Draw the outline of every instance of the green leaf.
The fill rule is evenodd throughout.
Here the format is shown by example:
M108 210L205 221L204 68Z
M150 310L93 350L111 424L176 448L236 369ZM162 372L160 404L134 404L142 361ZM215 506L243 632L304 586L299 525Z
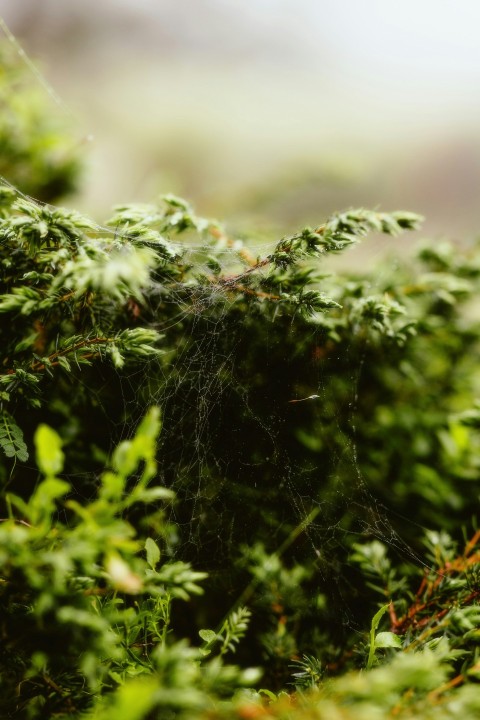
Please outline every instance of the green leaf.
M401 639L395 634L391 632L381 632L376 635L375 640L375 648L401 648L402 644Z
M28 504L30 521L35 525L42 521L46 520L49 527L51 516L55 509L56 501L67 493L70 489L70 484L56 477L49 476L39 484L34 494L31 498Z
M67 482L58 478L50 477L40 483L31 501L39 499L43 501L47 504L49 502L57 499L70 490L70 484Z
M150 715L150 712L155 705L159 691L157 678L153 677L141 678L130 680L125 684L120 686L115 694L113 694L109 704L99 708L94 716L96 720L110 720L110 718L115 718L115 720L143 720Z
M258 690L259 695L264 695L269 698L269 700L273 701L277 700L277 696L273 692L268 689L264 688L262 688Z
M144 436L151 439L152 441L156 441L161 430L161 416L160 409L156 406L152 406L145 415L138 427L136 435L139 436Z
M205 643L210 644L214 642L218 638L217 633L210 629L202 629L198 632L200 637Z
M146 555L147 561L151 568L154 569L160 560L160 550L158 546L152 538L147 538L145 544Z
M0 417L0 446L7 457L15 458L22 462L26 462L29 456L27 447L23 438L23 433L21 429L15 422L9 413L3 412Z
M53 429L43 423L36 431L34 439L37 455L37 463L42 473L48 477L54 476L62 471L64 460L64 455L61 449L62 442L59 436Z
M155 487L142 489L138 492L135 493L135 499L140 502L149 503L159 500L171 501L175 497L175 493L171 490L164 487L159 486Z
M109 471L107 471L102 474L101 480L102 484L100 493L102 497L112 500L117 501L121 498L125 485L125 479L122 475Z
M154 462L156 447L156 440L161 428L160 412L158 407L153 406L147 413L141 422L132 441L124 441L118 445L113 454L112 459L112 465L114 469L124 477L132 475L141 461L148 463Z
M367 661L367 669L370 669L372 667L375 660L376 638L376 631L382 618L389 608L389 604L386 604L379 609L372 619L371 623L370 636L370 646L369 653Z

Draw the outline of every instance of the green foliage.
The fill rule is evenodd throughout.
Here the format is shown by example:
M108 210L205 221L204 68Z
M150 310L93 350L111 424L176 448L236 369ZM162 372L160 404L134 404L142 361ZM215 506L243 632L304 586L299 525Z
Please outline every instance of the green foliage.
M415 213L347 210L262 248L231 238L217 222L198 217L188 203L170 194L150 205L121 205L103 227L75 212L29 199L9 184L45 200L69 190L76 162L51 159L48 125L7 54L0 82L7 110L0 128L7 180L0 188L0 606L2 710L11 718L69 717L208 720L424 717L475 717L479 714L478 600L479 532L466 542L459 528L470 526L478 505L480 398L478 297L480 256L477 246L424 245L415 256L338 274L330 273L327 260L375 231L394 237L420 225ZM238 665L224 664L224 657L235 651Z
M462 377L456 366L466 344L474 348L477 338L459 305L471 297L479 274L473 264L459 270L469 281L448 281L444 262L435 287L436 260L423 250L419 261L432 265L413 282L409 267L381 271L382 285L374 296L366 279L319 274L315 258L343 249L373 228L395 233L418 222L411 214L381 214L356 211L333 217L315 231L307 230L279 241L271 253L255 258L239 242L226 254L230 241L216 224L196 217L188 204L169 196L157 206L121 207L112 218L113 234L74 213L17 198L8 189L4 194L1 313L8 321L2 328L2 382L4 477L20 492L6 496L6 507L15 506L24 522L47 533L59 503L64 497L74 544L85 547L81 521L94 528L88 540L102 543L103 558L87 553L113 592L151 593L128 622L119 603L102 603L103 634L87 641L98 657L109 622L123 627L127 651L109 638L110 676L124 681L133 673L158 674L157 655L153 651L132 670L131 663L141 624L146 634L143 644L166 642L171 620L170 598L186 599L198 588L187 561L212 571L211 592L222 596L225 586L217 569L229 564L228 585L233 584L238 599L229 605L221 598L217 610L227 618L217 630L200 630L203 648L177 663L192 663L193 686L199 683L198 658L217 659L238 645L253 611L251 629L240 644L240 655L249 665L266 664L265 681L278 688L290 681L294 658L310 658L296 675L301 683L337 667L370 666L400 650L396 631L380 629L378 612L364 649L341 631L331 590L332 563L357 563L369 584L352 592L361 599L357 622L367 624L368 588L381 590L384 604L404 591L406 573L392 564L378 540L313 554L308 541L320 518L350 533L373 532L375 525L363 527L363 517L331 499L354 494L361 502L391 502L386 477L399 496L395 508L411 516L411 496L428 498L428 506L419 503L415 520L422 524L444 518L445 502L455 510L450 523L466 520L475 486L455 494L453 478L472 483L477 467L474 402L462 409ZM210 420L202 429L209 455L199 455L198 445L186 446L183 439L198 434L197 417L184 408L202 406L204 364L194 367L212 327L216 338L209 372L222 374L221 390L209 401L227 424ZM112 455L111 468L100 473L97 459L93 477L101 476L97 499L85 503L92 491L91 459L108 455L116 423L130 426L150 397L166 398L163 443L157 445L158 420L151 416L133 441L122 441ZM64 467L58 436L42 424L35 436L38 466L46 479L32 492L27 468L18 473L33 438L33 420L45 417L61 426L73 455ZM179 534L166 519L144 520L136 505L171 501L174 490L181 500L170 515L189 527L196 551L174 549ZM299 509L276 491L285 468L295 475L295 492L309 500ZM86 648L71 677L99 678L99 671ZM210 626L217 621L209 599L196 601L197 626ZM269 364L276 369L271 378L254 372L269 334ZM65 572L92 578L92 573L77 556L64 561ZM191 495L195 464L201 460L207 490ZM355 423L352 427L352 365L362 368L355 385ZM355 443L351 464L335 466L335 459ZM167 486L150 485L159 459ZM434 349L431 367L416 370L428 347ZM329 364L328 380L318 389L318 366ZM56 619L87 611L70 603ZM274 442L274 460L263 461L267 439ZM150 521L165 548L144 532ZM318 467L325 467L323 480L311 493ZM215 549L215 564L207 550L214 537L222 539ZM359 474L369 478L369 495L363 495ZM239 503L246 522L232 525ZM168 601L155 589L161 581L168 586ZM446 313L453 329L447 336L441 321ZM119 534L105 533L114 519ZM427 382L430 390L419 395L419 384ZM174 550L180 559L161 560ZM242 468L242 497L236 468ZM130 546L136 551L134 563L127 554ZM64 579L60 594L71 591ZM293 420L284 425L286 408ZM115 707L113 696L102 707ZM232 428L239 438L232 448ZM246 571L251 579L242 591Z
M202 650L203 654L207 655L211 652L214 645L219 644L217 651L222 657L228 651L235 651L235 647L245 635L251 615L249 609L245 607L241 607L236 610L232 611L223 623L218 633L207 629L199 631L199 635L204 642L204 646Z
M381 607L372 620L370 632L370 647L367 662L367 669L370 669L373 665L375 661L375 651L380 648L397 648L401 647L401 642L398 636L391 632L376 632L382 618L389 608L389 604Z
M302 659L292 663L292 667L298 671L291 673L297 688L315 688L322 682L323 670L321 663L315 657L304 655Z
M25 463L28 459L28 453L26 444L25 444L22 431L9 414L5 411L1 413L0 422L0 446L7 458L16 458Z
M160 549L153 537L141 538L125 515L137 504L155 504L146 528L165 523L158 502L172 501L172 493L163 487L147 488L156 475L155 444L159 428L159 413L154 407L142 421L133 440L121 443L112 458L111 467L102 474L97 498L83 505L69 499L70 484L58 477L64 468L60 437L47 425L40 426L35 436L38 466L44 476L27 502L12 493L7 496L9 506L17 510L0 524L0 557L2 569L0 600L2 611L2 708L10 715L24 713L30 717L81 711L104 693L120 688L107 705L121 704L124 712L129 712L130 678L148 676L140 683L143 694L148 687L150 702L139 703L135 711L140 718L149 707L187 709L209 706L208 692L228 693L238 685L255 681L257 673L222 665L219 658L228 648L232 649L245 630L249 611L240 612L228 619L219 635L223 643L218 656L200 666L203 653L171 638L172 599L178 598L185 602L202 591L198 583L205 578L205 573L193 571L187 563L160 560ZM124 487L131 477L135 480L127 495ZM63 506L67 521L61 522L59 508ZM103 717L104 709L95 711L95 717Z
M45 89L40 87L27 64L19 63L18 48L3 42L0 46L0 99L2 110L0 117L0 175L27 194L47 202L51 202L75 189L80 167L78 147L66 131L65 124L56 120L50 104L53 99L46 96ZM1 30L5 29L2 21Z

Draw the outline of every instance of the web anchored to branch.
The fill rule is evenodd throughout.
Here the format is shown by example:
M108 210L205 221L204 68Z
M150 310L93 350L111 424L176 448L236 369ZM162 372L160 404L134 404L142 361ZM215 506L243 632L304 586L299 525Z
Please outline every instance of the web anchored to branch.
M105 228L72 213L36 203L4 185L3 249L5 274L0 312L18 319L18 334L7 352L1 378L5 411L21 425L22 405L38 408L45 402L43 384L63 393L74 375L80 392L69 401L86 404L86 396L95 396L102 425L108 417L108 432L91 424L89 441L101 450L115 426L121 435L129 430L148 403L160 404L165 416L162 452L165 481L177 490L181 500L176 511L184 542L211 541L213 566L229 542L247 541L251 532L248 507L263 515L259 498L270 498L266 533L275 548L318 506L316 521L303 531L310 535L316 527L333 527L340 522L344 482L355 488L355 502L365 503L368 495L358 464L352 418L358 405L359 372L351 375L352 364L360 368L373 337L400 346L414 330L401 305L391 297L367 294L359 283L354 292L318 270L314 259L344 249L373 229L395 234L418 223L417 217L407 213L386 214L358 210L337 215L315 230L305 229L255 257L238 241L229 239L218 225L195 216L189 205L169 195L159 206L120 207ZM18 257L14 274L9 263L13 252ZM57 400L53 412L64 413Z
M159 482L174 491L177 499L166 508L172 527L157 526L167 552L209 572L219 605L225 611L249 601L260 614L267 604L277 623L261 638L268 657L292 658L300 646L317 653L331 616L325 598L336 593L346 626L353 626L362 590L355 591L356 569L348 560L354 544L381 541L407 561L422 562L417 530L435 522L448 505L456 509L451 524L465 519L477 467L468 428L478 422L478 409L460 415L472 398L459 391L464 348L475 347L475 335L458 320L461 301L472 296L480 276L478 263L460 259L446 246L422 250L417 273L399 263L371 272L327 273L324 261L374 232L395 236L417 227L421 218L411 213L349 210L270 244L246 246L216 223L197 216L190 205L172 194L151 205L124 205L102 226L77 214L25 196L4 178L0 190L0 342L1 480L28 496L37 477L30 454L33 434L40 421L54 425L68 449L65 472L78 499L95 495L98 473L115 443L129 436L149 405L159 405L164 419L158 450ZM464 484L457 496L442 479L442 472ZM441 360L425 365L426 349ZM443 329L447 320L453 329L447 337ZM129 520L141 525L144 514ZM210 606L198 611L208 618Z

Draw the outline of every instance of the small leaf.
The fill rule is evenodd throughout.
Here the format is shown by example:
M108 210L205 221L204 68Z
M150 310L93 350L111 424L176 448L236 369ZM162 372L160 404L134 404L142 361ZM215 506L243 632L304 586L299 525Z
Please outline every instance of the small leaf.
M270 699L272 701L273 701L277 700L277 696L271 690L264 688L262 688L258 690L259 695L264 695Z
M164 487L159 486L150 488L143 489L137 493L136 499L141 502L148 503L153 502L159 500L171 500L175 497L175 493L171 490Z
M38 505L43 503L46 506L66 494L70 489L70 484L67 482L58 478L50 477L39 484L37 489L32 497L32 502L36 501Z
M116 500L118 501L121 497L125 486L125 479L120 475L109 471L103 472L102 479L101 496L105 498Z
M160 550L158 546L152 538L147 538L145 544L146 555L147 561L151 568L154 570L160 559Z
M386 604L379 609L372 619L371 623L370 636L370 646L369 653L367 661L367 669L371 669L375 660L376 638L375 633L384 614L389 610L390 604Z
M38 427L34 438L37 454L37 461L40 471L47 476L53 476L61 472L63 468L64 459L64 455L61 449L62 442L59 436L53 429L43 423Z
M375 648L386 648L390 647L395 648L401 648L402 644L401 639L395 634L391 632L381 632L376 635L375 640Z
M62 356L58 356L57 359L58 365L68 372L72 371L71 370L71 365L67 358L66 358Z
M7 457L14 457L22 462L28 461L28 450L23 438L23 433L20 427L16 424L11 416L6 411L0 415L0 446Z
M217 638L217 632L216 634L213 630L207 629L203 629L199 631L199 635L202 640L208 644L210 644L214 642Z
M389 608L389 604L386 604L380 608L374 616L371 623L371 631L375 631L379 625L380 621Z

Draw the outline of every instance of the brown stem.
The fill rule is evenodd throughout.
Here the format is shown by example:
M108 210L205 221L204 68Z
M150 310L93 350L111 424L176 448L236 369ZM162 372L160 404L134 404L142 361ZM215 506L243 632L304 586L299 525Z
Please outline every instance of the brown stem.
M110 338L96 338L89 340L81 341L63 350L51 354L48 358L49 363L54 364L57 358L66 356L70 353L85 347L107 343L114 341ZM46 364L37 361L32 363L31 369L35 371L43 370L46 368Z
M57 359L65 356L82 348L114 342L114 338L95 338L88 340L84 340L64 349L51 354L48 358L48 363L43 363L39 361L32 361L30 368L32 372L40 372L46 369L47 366L58 366L59 363ZM9 369L2 375L15 375L17 371L14 369ZM94 357L99 353L93 353L82 356L87 359Z

